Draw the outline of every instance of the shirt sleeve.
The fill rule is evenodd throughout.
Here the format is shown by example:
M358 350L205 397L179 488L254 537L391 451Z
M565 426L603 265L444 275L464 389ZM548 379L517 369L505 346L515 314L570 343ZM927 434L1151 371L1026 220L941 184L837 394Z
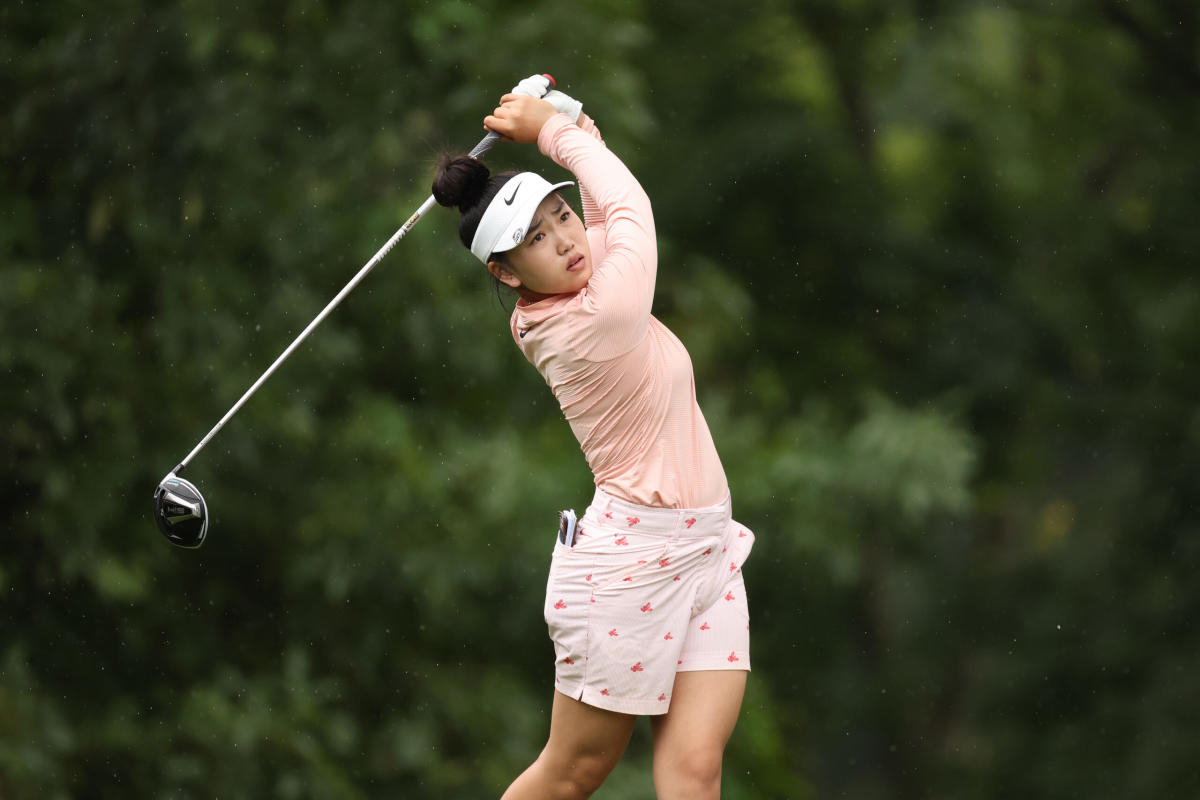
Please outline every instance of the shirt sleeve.
M657 251L653 215L649 198L627 167L592 134L576 125L564 114L557 114L544 124L538 139L539 148L557 163L574 173L582 186L586 186L603 219L605 248L602 262L594 264L592 277L583 291L580 311L592 317L577 328L574 344L582 356L594 360L608 360L626 352L642 341L648 326L656 281Z
M598 227L602 228L604 223L603 213L592 196L587 186L581 179L579 185L584 223L589 228ZM593 119L585 113L581 112L578 124L581 129L591 134L595 139L603 144L603 139L600 132Z

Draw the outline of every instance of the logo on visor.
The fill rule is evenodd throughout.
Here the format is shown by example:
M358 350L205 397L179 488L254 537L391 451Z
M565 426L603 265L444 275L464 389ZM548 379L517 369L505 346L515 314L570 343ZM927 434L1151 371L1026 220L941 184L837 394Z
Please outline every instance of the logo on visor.
M504 201L506 205L510 205L511 206L515 199L516 195L519 191L520 187L520 184L518 184L513 193L509 198Z
M524 233L524 227L518 227L514 232L512 237L514 244L520 244L523 239Z

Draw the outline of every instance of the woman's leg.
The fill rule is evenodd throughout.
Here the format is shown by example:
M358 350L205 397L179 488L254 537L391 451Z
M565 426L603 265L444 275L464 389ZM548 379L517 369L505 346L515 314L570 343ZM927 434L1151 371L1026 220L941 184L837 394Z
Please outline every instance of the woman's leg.
M603 782L620 759L630 739L636 717L593 707L555 691L548 742L536 761L515 780L503 796L501 800L575 800L589 797Z
M733 731L743 699L747 673L743 671L723 670L681 672L676 675L669 713L652 717L651 726L654 738L654 783L659 800L714 800L719 797L724 749Z

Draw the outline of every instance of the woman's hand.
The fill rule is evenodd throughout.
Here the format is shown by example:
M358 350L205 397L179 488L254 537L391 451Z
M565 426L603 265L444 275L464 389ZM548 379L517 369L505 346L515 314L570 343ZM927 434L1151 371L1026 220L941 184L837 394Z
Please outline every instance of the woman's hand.
M501 134L504 140L528 143L535 142L545 122L558 113L552 104L542 99L509 93L501 97L500 104L491 115L485 117L484 127Z

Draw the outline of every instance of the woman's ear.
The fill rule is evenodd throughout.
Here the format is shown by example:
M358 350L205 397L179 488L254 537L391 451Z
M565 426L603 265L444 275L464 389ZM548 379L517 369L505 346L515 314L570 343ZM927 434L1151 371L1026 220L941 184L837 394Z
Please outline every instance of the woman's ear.
M489 261L487 264L488 271L501 282L515 289L522 287L522 282L506 263L498 261Z

